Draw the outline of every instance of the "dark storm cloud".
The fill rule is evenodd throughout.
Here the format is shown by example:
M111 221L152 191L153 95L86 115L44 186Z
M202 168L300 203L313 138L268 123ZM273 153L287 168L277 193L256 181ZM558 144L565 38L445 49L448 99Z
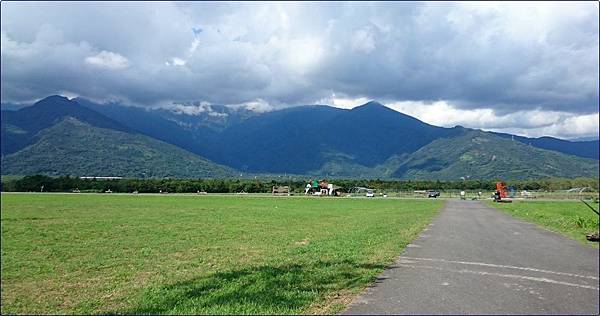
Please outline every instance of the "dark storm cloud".
M530 109L596 114L598 106L598 3L509 4L405 3L177 3L2 3L2 102L16 102L36 99L54 93L69 93L99 100L118 99L142 105L198 100L223 104L238 104L260 100L276 106L296 105L332 99L334 94L348 98L430 102L444 100L461 109L492 108L499 114Z

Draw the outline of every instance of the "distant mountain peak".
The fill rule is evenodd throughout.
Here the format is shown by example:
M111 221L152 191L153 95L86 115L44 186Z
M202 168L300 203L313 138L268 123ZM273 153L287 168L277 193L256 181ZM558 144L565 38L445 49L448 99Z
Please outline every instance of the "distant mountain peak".
M59 95L52 95L38 101L33 105L40 104L45 104L57 102L73 102L66 97Z
M45 111L68 111L66 112L72 111L77 108L81 108L79 103L74 100L71 100L66 97L59 95L53 95L48 97L47 97L38 101L31 106L30 109L37 109ZM22 110L27 109L26 107Z
M421 126L432 126L414 117L388 107L376 101L370 101L360 106L353 108L350 113L361 117L365 120L376 124L380 124L384 121L393 122L390 124L398 124L400 121L403 124L415 124Z
M368 107L386 107L383 104L378 102L374 100L372 100L364 104L357 107L357 108Z
M352 112L373 112L390 111L397 112L393 110L376 101L369 101L369 102L351 109Z
M27 131L32 135L41 130L52 126L66 117L72 117L96 127L108 128L126 132L132 132L132 130L124 125L93 110L82 106L77 102L66 97L58 95L52 95L36 102L34 105L20 109L13 114L16 125Z

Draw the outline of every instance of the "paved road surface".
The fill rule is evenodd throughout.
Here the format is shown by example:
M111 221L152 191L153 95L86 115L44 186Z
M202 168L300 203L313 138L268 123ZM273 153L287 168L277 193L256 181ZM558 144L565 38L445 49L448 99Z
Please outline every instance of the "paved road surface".
M598 249L579 243L492 209L481 202L450 200L437 218L402 254L394 265L384 272L373 286L369 288L350 305L343 314L598 314L599 290Z

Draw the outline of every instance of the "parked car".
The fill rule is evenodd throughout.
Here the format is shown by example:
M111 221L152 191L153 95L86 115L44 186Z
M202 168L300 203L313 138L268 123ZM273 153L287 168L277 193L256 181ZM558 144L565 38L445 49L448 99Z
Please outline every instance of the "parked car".
M374 197L374 191L372 189L368 189L370 190L367 190L366 197Z
M432 190L428 190L430 191L427 191L428 198L436 198L440 196L440 192L438 191Z

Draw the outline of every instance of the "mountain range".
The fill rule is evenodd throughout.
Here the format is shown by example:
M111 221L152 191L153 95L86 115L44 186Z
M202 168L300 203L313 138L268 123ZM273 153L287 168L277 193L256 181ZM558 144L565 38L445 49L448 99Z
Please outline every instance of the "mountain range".
M220 105L194 104L155 109L127 106L118 103L100 104L82 98L70 99L59 96L50 96L28 107L2 111L1 129L2 175L23 175L32 174L143 177L176 177L185 178L272 174L292 174L325 177L346 177L455 180L462 177L474 179L521 179L557 176L566 177L588 176L596 177L598 173L598 140L575 142L550 137L530 138L508 134L488 132L460 127L448 128L433 126L372 101L350 110L320 105L301 106L263 113Z

